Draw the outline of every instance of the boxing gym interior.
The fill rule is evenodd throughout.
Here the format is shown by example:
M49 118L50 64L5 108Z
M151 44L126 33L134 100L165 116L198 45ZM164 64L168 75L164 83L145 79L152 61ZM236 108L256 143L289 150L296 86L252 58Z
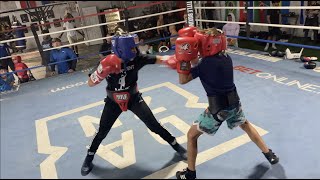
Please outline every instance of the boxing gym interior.
M97 68L97 64L108 56L116 53L112 48L113 39L119 31L124 31L131 35L140 54L163 56L177 55L181 30L188 27L194 27L200 29L220 29L226 40L226 52L232 60L233 72L233 80L240 98L244 114L265 142L279 158L278 164L270 164L261 151L241 128L229 128L224 122L214 136L204 134L199 137L196 164L197 179L320 179L319 130L320 80L320 1L0 1L0 60L1 92L0 96L1 156L0 177L4 179L145 179L176 179L176 172L188 167L188 161L182 158L171 148L169 144L152 131L131 111L122 112L113 125L110 131L100 144L93 161L94 166L90 173L85 176L80 173L81 167L90 145L99 128L100 118L104 111L107 81L103 80L94 87L89 87L90 76ZM139 92L159 123L174 136L179 144L187 149L189 129L197 118L209 106L207 94L199 77L185 84L179 83L179 73L165 64L148 64L139 70L137 83ZM120 90L125 86L125 76L119 79ZM63 55L53 53L64 48ZM67 64L62 70L60 64Z

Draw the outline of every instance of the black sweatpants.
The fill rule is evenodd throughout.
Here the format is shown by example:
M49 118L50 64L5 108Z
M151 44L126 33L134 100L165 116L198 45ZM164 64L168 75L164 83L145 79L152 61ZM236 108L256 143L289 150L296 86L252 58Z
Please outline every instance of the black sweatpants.
M142 120L151 131L159 135L163 139L169 143L173 142L175 138L164 128L161 125L156 119L148 106L142 98L141 93L136 94L131 96L128 105L128 109L130 110ZM105 98L105 104L104 109L100 120L99 129L92 142L89 151L92 152L96 152L103 139L106 137L116 120L122 112L122 111L117 103L113 102L110 98Z
M318 27L319 26L319 22L317 21L319 21L318 17L313 17L315 18L306 18L305 22L305 26L314 26ZM316 41L318 38L318 30L313 30L314 32L314 40ZM309 29L304 29L304 37L306 38L308 37Z

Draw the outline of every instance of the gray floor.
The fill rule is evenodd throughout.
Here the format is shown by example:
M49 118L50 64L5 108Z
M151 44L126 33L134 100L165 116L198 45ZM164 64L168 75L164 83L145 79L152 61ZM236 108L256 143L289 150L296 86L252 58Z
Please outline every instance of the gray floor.
M91 141L93 130L99 126L92 121L98 121L103 105L102 101L105 96L105 83L93 88L84 85L87 79L86 72L78 72L71 75L62 75L36 81L21 85L17 91L1 95L1 178L145 178L174 178L174 172L178 169L184 168L185 164L181 160L167 144L161 144L150 134L142 122L135 118L132 112L123 113L119 118L121 124L113 128L102 144L101 153L95 157L94 164L96 165L91 174L85 177L80 175L80 168L86 152L86 147ZM320 71L306 70L301 62L283 60L272 62L256 58L254 54L259 52L240 49L230 52L235 68L234 72L235 80L246 116L251 122L259 128L266 143L280 156L280 164L270 166L260 151L239 128L230 131L224 124L215 136L201 136L199 144L199 159L197 169L197 178L320 178L320 157L318 147L320 147L319 119L320 95ZM155 115L175 136L182 137L178 140L186 146L185 134L189 126L205 108L206 96L199 80L195 80L185 85L178 85L176 72L157 65L150 65L143 68L139 75L139 87L146 101L151 99L150 108L156 111ZM193 102L190 108L185 106L188 101ZM252 74L256 69L262 72ZM240 50L245 55L238 55ZM245 70L239 66L250 68Z

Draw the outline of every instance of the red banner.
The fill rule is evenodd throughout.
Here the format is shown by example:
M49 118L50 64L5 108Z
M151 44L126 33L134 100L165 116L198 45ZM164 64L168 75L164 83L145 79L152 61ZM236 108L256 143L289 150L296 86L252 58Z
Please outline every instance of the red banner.
M20 1L21 9L32 8L37 7L36 1Z
M246 22L247 11L244 9L240 9L240 12L239 17L240 15L239 20L241 22ZM246 5L246 1L239 1L239 6L241 7L245 7Z

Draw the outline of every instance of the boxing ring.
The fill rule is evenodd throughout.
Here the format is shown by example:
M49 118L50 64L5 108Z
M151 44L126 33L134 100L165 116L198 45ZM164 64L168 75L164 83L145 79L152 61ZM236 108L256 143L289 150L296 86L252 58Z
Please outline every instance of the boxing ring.
M303 63L276 57L263 57L259 51L237 48L229 48L228 52L233 60L235 81L246 117L251 121L268 145L276 152L280 159L279 163L271 166L260 151L240 128L230 131L225 124L214 137L208 136L202 136L198 146L199 150L197 164L198 178L319 178L320 156L316 147L320 147L318 128L320 125L318 107L320 107L320 69L307 70L303 67ZM89 144L97 128L104 103L106 82L102 82L99 86L91 88L86 85L87 77L89 69L43 79L20 85L18 90L9 93L1 94L1 178L84 178L79 172ZM149 131L142 122L130 111L121 114L108 135L101 144L93 162L95 166L90 174L85 178L96 179L143 178L148 179L175 178L175 172L186 167L186 162L181 160L175 153L168 144ZM145 100L157 118L177 139L185 148L187 140L186 135L190 125L207 106L207 98L199 79L193 81L185 85L179 85L176 71L160 65L147 65L140 71L138 84ZM160 55L175 53L171 50Z

